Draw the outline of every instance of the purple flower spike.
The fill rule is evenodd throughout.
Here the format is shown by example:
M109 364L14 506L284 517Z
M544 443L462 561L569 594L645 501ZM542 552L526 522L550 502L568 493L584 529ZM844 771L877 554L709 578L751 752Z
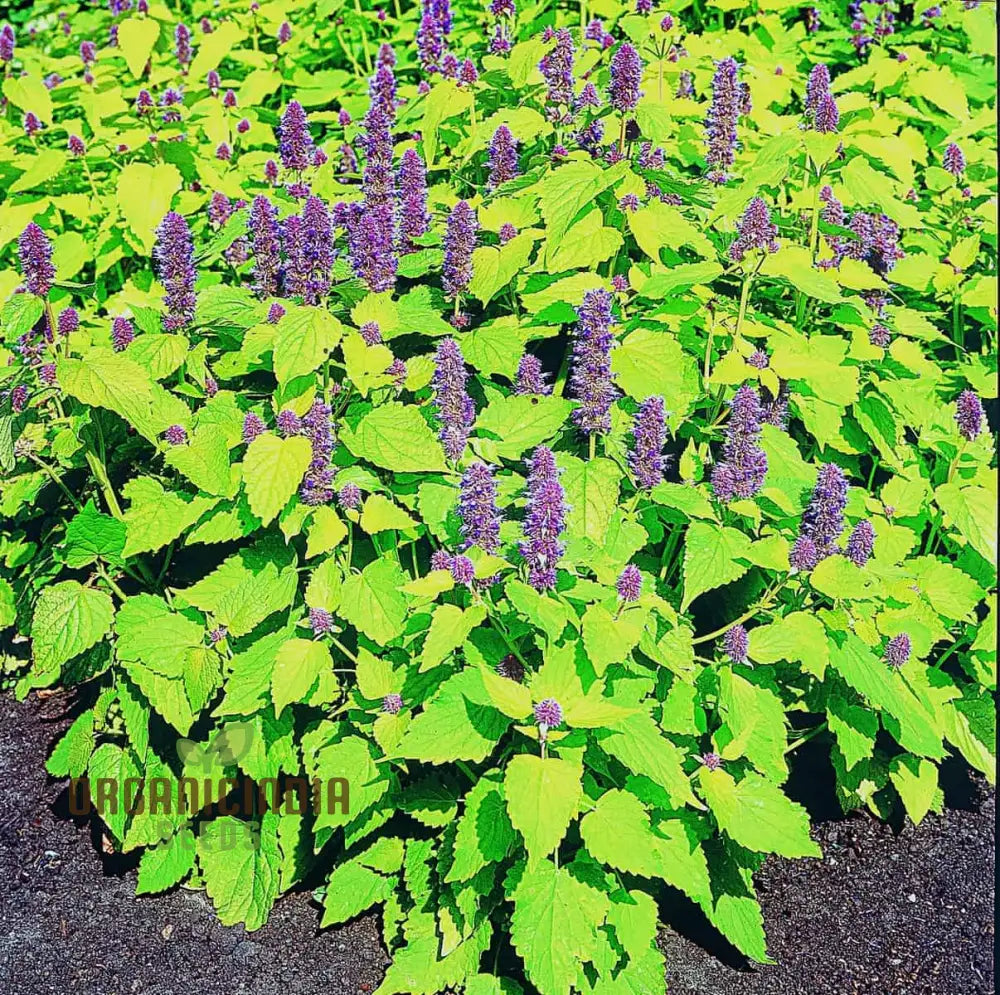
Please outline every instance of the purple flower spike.
M296 435L300 433L302 426L301 420L297 414L291 409L283 409L278 415L276 419L276 425L279 431L283 436L287 437Z
M343 509L348 510L356 510L361 506L362 498L361 492L356 484L349 482L341 487L337 495L338 502Z
M279 228L276 208L266 196L258 195L253 200L248 220L248 228L254 259L254 289L259 299L265 299L274 296L278 293L278 281L280 269L280 251Z
M14 30L9 23L5 23L0 30L0 64L8 64L13 60L16 44L16 38Z
M805 105L806 111L815 114L823 97L830 96L830 85L831 79L828 67L821 63L814 66L807 80Z
M60 312L57 321L57 330L61 336L66 337L79 328L79 315L75 308L71 307L67 307Z
M516 227L512 223L506 222L499 227L498 234L498 238L501 245L505 244L517 236L518 232Z
M762 198L754 197L747 207L738 225L737 237L730 247L729 254L732 261L741 262L748 251L760 250L769 253L777 252L779 246L777 240L778 229L772 222L769 208Z
M245 444L250 444L267 429L261 417L252 411L246 413L244 419L242 429L242 439Z
M444 257L442 280L446 295L450 298L456 298L467 289L473 275L472 256L475 247L478 222L475 212L466 201L460 200L452 210L449 216L444 241Z
M978 396L974 391L966 389L959 396L956 402L955 420L958 426L960 434L967 440L972 441L980 434L985 418L984 408Z
M847 502L848 484L842 468L833 463L827 463L820 468L810 503L803 515L799 536L810 539L815 545L818 558L822 559L836 552L836 543L844 529L843 513Z
M289 102L279 125L279 134L280 142L279 149L282 163L287 170L301 173L309 167L313 152L313 142L309 131L307 117L301 104L294 100Z
M477 546L487 553L494 553L500 548L500 536L501 514L496 503L497 489L492 470L486 463L476 462L468 467L461 479L458 511L461 522L461 531L463 539L463 548Z
M617 581L617 593L620 600L623 604L634 603L640 599L642 586L642 578L640 570L633 564L628 564L623 570Z
M191 34L189 29L184 23L179 23L176 27L174 32L175 44L174 54L183 71L185 71L192 59L191 38Z
M966 161L962 149L955 143L949 143L945 150L942 159L942 167L947 171L957 178L961 177L965 170L966 166Z
M166 331L174 331L187 327L195 316L196 296L194 290L195 276L193 240L187 221L178 213L171 211L164 217L157 230L157 237L154 253L159 277L166 290L164 301L166 312L163 318L163 326Z
M29 392L27 386L23 384L19 384L11 389L10 394L10 403L13 414L21 414L25 409L29 399Z
M475 578L475 568L471 559L464 555L457 555L451 560L450 569L452 578L456 584L460 584L466 586L471 586Z
M713 771L721 768L722 764L722 759L720 755L714 752L707 752L700 758L702 763L708 770Z
M713 94L711 108L706 120L706 143L708 147L706 161L709 168L709 179L716 183L724 183L728 178L728 172L734 163L737 146L737 126L744 100L739 79L739 65L733 58L727 57L717 63L713 81Z
M332 219L325 203L318 197L310 196L306 199L301 218L287 218L285 225L285 251L287 258L285 278L285 292L291 295L300 295L306 305L318 305L327 297L331 284L331 274L334 256Z
M895 669L901 669L910 658L912 648L909 634L902 632L889 640L884 651L884 659L889 666Z
M366 345L373 346L383 342L379 324L375 321L363 323L359 330L361 336Z
M67 148L70 154L77 157L82 156L86 153L86 146L82 139L76 135L70 135L67 144Z
M416 36L416 41L418 56L422 67L426 73L433 73L439 70L444 50L444 40L440 25L435 17L430 13L425 11L421 19Z
M520 544L520 552L529 568L529 582L538 592L554 588L556 584L556 566L564 551L560 538L565 526L565 497L553 454L547 447L539 446L529 461L530 470L526 486L527 508L524 526L525 541Z
M291 40L292 36L292 28L288 21L284 21L279 26L276 37L279 45L285 44Z
M550 697L539 702L534 706L533 713L536 724L543 729L549 729L556 728L563 723L563 712L559 702Z
M319 635L331 633L334 628L334 622L331 613L325 609L321 608L310 608L308 618L309 624L314 634Z
M834 98L831 94L824 94L820 99L815 112L814 125L815 130L820 133L834 133L838 131L840 115L838 107Z
M573 369L570 381L574 396L582 403L573 413L573 420L586 435L610 432L610 409L618 393L612 378L610 354L615 341L612 331L611 295L603 289L586 292L578 313L578 320L573 353Z
M638 488L642 490L650 490L662 482L664 478L665 459L663 455L663 449L666 439L666 415L663 397L653 396L642 403L634 419L632 431L633 445L628 457L628 465Z
M451 569L453 558L446 550L438 549L431 555L430 562L430 568L434 571L445 570L450 571Z
M540 360L535 356L529 353L525 353L519 363L516 376L515 393L519 395L548 395L551 391L551 386L547 384Z
M284 306L277 302L270 305L267 317L267 322L271 324L277 324L286 313Z
M727 437L723 447L722 460L716 465L711 478L714 495L721 501L728 502L738 498L750 498L759 492L763 486L767 471L767 457L759 444L763 412L759 394L752 386L744 385L735 394L730 404L730 418L726 429Z
M764 350L756 350L747 360L748 364L757 369L766 369L769 365L769 356Z
M726 631L723 637L723 646L727 656L733 664L745 664L748 658L749 640L747 631L743 625L737 624Z
M395 715L399 713L403 706L403 698L397 693L391 693L384 696L382 703L382 713L390 715Z
M441 425L439 438L449 459L457 462L463 454L470 429L475 419L475 406L466 391L467 374L462 354L456 340L448 338L442 341L437 350L435 360L435 370L432 380L434 399Z
M412 245L412 240L423 236L429 229L429 216L427 210L426 167L421 157L415 149L411 148L405 151L401 157L397 180L399 192L399 234L404 245Z
M35 222L30 222L19 236L18 246L20 266L28 292L40 297L46 297L49 291L56 272L51 260L52 256L52 245L44 232Z
M547 84L546 107L547 115L551 121L558 121L568 119L570 115L568 109L573 105L574 87L573 67L574 57L574 46L571 34L566 28L560 28L555 34L555 44L543 58L539 64L539 68Z
M334 444L333 425L330 418L331 408L321 400L316 399L302 420L302 434L309 438L312 448L312 458L299 490L299 496L304 504L312 506L329 503L335 497L332 483L334 475L331 460Z
M111 333L112 347L114 352L123 352L135 338L134 330L131 322L126 317L118 316L112 322Z
M800 572L807 572L815 568L821 558L813 540L804 536L798 536L789 553L789 563L792 568Z
M179 424L175 424L168 427L164 432L164 438L167 443L173 446L183 445L188 441L187 433L185 428Z
M488 185L490 189L494 189L504 183L516 177L519 171L517 143L507 125L500 125L495 131L489 147L489 176Z
M875 537L875 531L870 521L862 518L854 527L847 541L844 554L859 567L864 567L874 552Z
M352 266L357 277L363 280L374 293L390 290L395 286L398 262L393 250L392 207L381 205L376 208L366 210L352 226L349 232L349 249Z
M694 85L693 74L688 70L682 70L678 80L678 85L675 96L679 99L689 99L694 97Z
M642 75L642 62L634 47L626 41L618 49L612 59L610 67L611 78L608 91L609 101L614 108L623 114L632 113L635 109L641 96L640 87Z

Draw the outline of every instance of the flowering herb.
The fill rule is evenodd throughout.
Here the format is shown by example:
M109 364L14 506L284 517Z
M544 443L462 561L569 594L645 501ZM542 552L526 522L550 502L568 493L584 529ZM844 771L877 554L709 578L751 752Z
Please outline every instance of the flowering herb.
M679 888L747 959L769 960L753 878L766 856L820 856L791 783L830 784L843 808L919 820L940 804L939 771L957 760L994 777L996 416L994 61L985 44L990 5L851 2L849 11L757 3L720 15L718 5L629 0L595 6L425 0L417 4L200 3L180 26L175 4L69 2L40 19L19 9L0 25L5 196L0 244L0 626L6 668L21 699L42 688L72 694L81 710L48 761L53 776L179 776L178 745L254 729L255 744L237 766L254 780L348 778L351 810L297 816L271 806L239 815L260 842L244 861L207 846L216 809L151 830L148 818L106 811L99 834L137 857L142 891L204 886L224 923L262 927L280 893L318 881L324 928L381 909L390 965L381 992L664 993L661 886Z

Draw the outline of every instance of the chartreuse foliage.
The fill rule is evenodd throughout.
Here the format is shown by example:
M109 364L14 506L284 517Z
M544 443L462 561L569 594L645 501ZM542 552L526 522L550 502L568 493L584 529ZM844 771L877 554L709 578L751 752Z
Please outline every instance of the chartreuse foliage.
M320 870L323 926L380 907L392 962L379 993L663 992L657 930L680 891L748 958L769 958L752 878L765 856L818 857L806 811L785 789L800 743L829 758L842 806L921 818L942 805L938 767L950 755L993 777L996 501L993 437L975 398L996 399L995 51L991 4L946 3L939 17L863 2L849 15L778 0L481 5L320 1L23 5L0 45L0 302L0 625L17 692L72 686L84 706L48 762L53 776L164 779L176 801L182 777L349 780L350 809L103 813L108 834L123 851L141 850L139 891L155 893L182 882L204 885L223 922L261 926L279 895ZM271 199L285 247L268 284L248 215L255 196ZM475 504L459 483L477 462L489 465L496 508ZM304 183L311 194L313 257L293 254ZM420 189L394 172L427 164L426 215ZM547 383L525 384L524 353L538 358ZM308 133L291 134L289 102L305 108Z

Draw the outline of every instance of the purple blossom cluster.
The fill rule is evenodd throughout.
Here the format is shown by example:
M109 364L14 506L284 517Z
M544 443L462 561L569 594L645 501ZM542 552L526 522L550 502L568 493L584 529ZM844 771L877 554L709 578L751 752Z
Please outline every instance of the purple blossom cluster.
M492 470L487 464L477 461L468 467L461 478L458 511L461 522L461 531L464 549L475 545L487 553L495 553L500 547L501 514L497 506L497 487Z
M45 233L35 222L30 222L21 233L18 243L18 250L20 267L28 292L40 297L47 297L56 273L52 260L52 245Z
M823 559L839 551L837 543L844 529L844 510L847 504L848 484L843 470L836 463L827 463L820 468L809 504L802 517L798 537L789 555L790 565L801 572L811 570Z
M729 251L730 258L734 261L741 262L747 253L758 250L767 253L777 252L779 246L777 240L778 231L771 219L770 209L761 197L755 196L751 200L738 224L737 237L731 245Z
M332 219L325 203L318 197L308 196L300 215L294 215L286 219L282 228L283 249L286 258L283 278L284 290L289 296L300 296L306 305L316 305L321 303L329 293L334 256Z
M435 404L441 426L439 437L447 457L456 463L463 454L471 427L475 418L475 407L466 390L467 374L462 354L458 344L454 339L448 338L441 342L435 355L435 370L432 380Z
M641 403L635 416L632 429L632 446L628 456L629 469L639 489L648 491L663 482L666 462L663 452L666 439L666 413L663 397L653 396Z
M611 293L600 289L586 292L577 312L578 318L574 343L570 384L574 396L581 404L573 413L573 420L584 434L593 435L610 431L610 409L619 393L613 382L611 366L611 351L615 341L612 331Z
M545 395L551 393L551 386L547 383L541 362L537 357L529 353L525 353L521 358L518 365L515 382L515 393L519 395Z
M331 410L328 404L317 398L301 421L301 433L309 439L312 449L311 460L299 489L300 498L304 504L313 506L331 502L335 495L333 484L334 472L331 460L334 444L334 428L331 418Z
M575 52L574 45L570 31L561 27L554 35L554 43L538 65L546 83L546 113L551 121L565 123L572 119L572 112L574 89L574 78L573 71Z
M713 491L717 499L725 502L752 497L760 491L764 483L768 466L767 455L760 446L760 440L763 412L760 396L756 389L747 384L738 389L730 403L730 414L722 456L713 471L711 480Z
M442 274L442 281L447 297L456 299L467 289L473 275L472 256L475 246L478 229L478 220L475 212L466 201L460 199L449 214L444 241L444 260Z
M529 472L526 488L527 506L523 529L525 538L520 545L520 553L528 568L529 583L538 591L552 590L556 584L556 568L565 548L560 538L564 530L566 510L564 490L559 480L559 473L552 450L540 445L528 461Z
M164 218L158 227L154 254L158 275L165 288L163 326L166 331L176 331L187 327L194 319L196 300L194 288L195 281L194 252L192 235L187 221L178 213L171 211Z
M488 185L490 189L494 189L504 183L515 178L518 174L519 165L518 160L517 142L507 125L500 125L496 130L491 140L489 148L489 172Z
M717 62L712 84L712 103L705 123L707 148L706 161L709 168L708 180L715 183L726 183L729 171L733 166L738 145L737 136L737 125L746 105L747 94L739 79L739 65L733 58L727 57Z

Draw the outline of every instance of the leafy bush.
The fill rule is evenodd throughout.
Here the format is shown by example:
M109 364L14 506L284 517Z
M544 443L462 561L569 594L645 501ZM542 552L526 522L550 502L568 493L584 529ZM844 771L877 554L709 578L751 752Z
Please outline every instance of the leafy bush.
M183 27L166 4L123 1L104 9L33 4L3 34L2 371L0 616L17 691L72 685L84 707L49 760L54 776L165 781L175 802L184 777L222 781L347 778L351 807L225 813L221 804L168 817L104 801L106 831L123 851L142 850L139 891L203 884L224 922L260 927L280 892L319 879L325 926L380 904L393 961L380 992L516 991L515 975L545 995L663 991L656 932L666 885L683 893L750 959L768 959L752 877L765 855L818 856L806 811L782 789L801 743L827 744L840 802L886 815L899 803L915 822L942 805L938 765L951 752L992 777L994 762L996 474L982 399L996 398L995 50L990 5L954 2L908 19L892 2L816 10L777 0L573 5L346 6L337 0L194 4ZM244 828L241 846L215 844Z

